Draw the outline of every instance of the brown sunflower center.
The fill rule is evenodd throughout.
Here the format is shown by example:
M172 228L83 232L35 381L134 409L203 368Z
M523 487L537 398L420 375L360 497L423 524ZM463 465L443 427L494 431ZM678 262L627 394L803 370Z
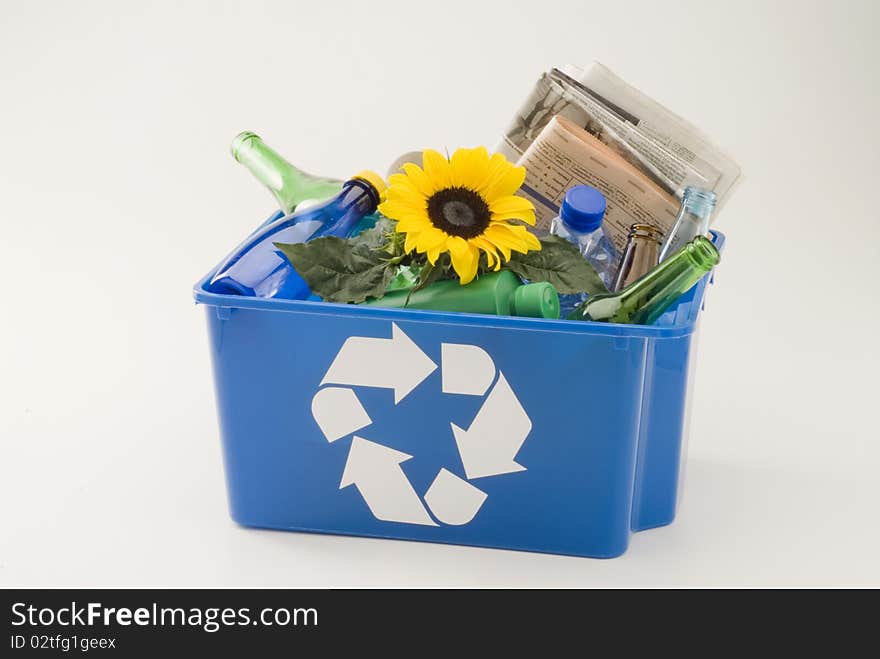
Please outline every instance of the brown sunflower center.
M489 226L491 215L490 209L484 199L475 191L462 187L450 187L438 191L429 198L427 204L427 211L432 224L448 234L466 238L478 236Z

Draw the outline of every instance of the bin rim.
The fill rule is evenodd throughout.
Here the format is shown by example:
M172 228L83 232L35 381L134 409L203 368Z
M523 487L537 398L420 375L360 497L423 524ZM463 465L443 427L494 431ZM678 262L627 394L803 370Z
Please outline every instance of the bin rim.
M688 336L695 331L707 287L714 275L714 269L705 275L688 295L692 296L690 301L674 306L653 325L643 325L505 316L413 309L400 309L306 300L271 299L212 293L205 288L215 271L216 267L194 284L193 295L197 304L228 309L244 309L308 314L320 316L374 318L436 324L462 325L607 336L614 338L645 338L670 339ZM711 230L713 243L722 252L726 238L722 232Z

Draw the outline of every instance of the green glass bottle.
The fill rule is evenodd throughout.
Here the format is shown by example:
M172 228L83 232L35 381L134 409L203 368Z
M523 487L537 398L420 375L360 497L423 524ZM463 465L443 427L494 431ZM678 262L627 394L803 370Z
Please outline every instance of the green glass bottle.
M259 136L250 132L242 132L234 138L231 147L232 154L235 159L249 169L252 174L272 192L285 215L289 214L305 201L314 202L323 201L339 193L342 188L342 181L312 176L296 168L263 142Z
M463 287L458 280L442 280L410 294L410 290L399 290L388 293L381 298L368 300L362 304L372 306L450 311L485 314L550 318L559 318L559 301L556 289L549 282L538 282L524 285L515 274L506 269L481 276Z
M703 236L698 236L682 248L646 274L619 292L591 297L572 312L567 319L638 324L652 324L677 299L691 288L718 263L721 255L709 239Z

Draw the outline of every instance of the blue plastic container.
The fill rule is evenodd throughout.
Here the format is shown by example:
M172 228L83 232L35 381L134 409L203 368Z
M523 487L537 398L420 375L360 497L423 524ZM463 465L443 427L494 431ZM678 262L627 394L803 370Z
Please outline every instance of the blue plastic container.
M240 524L255 527L416 540L596 557L616 557L626 550L632 532L671 523L676 512L694 364L694 332L711 272L652 326L623 325L376 308L293 300L268 300L207 293L203 287L210 274L195 286L195 299L206 308L231 516ZM722 247L723 235L715 233L715 245Z

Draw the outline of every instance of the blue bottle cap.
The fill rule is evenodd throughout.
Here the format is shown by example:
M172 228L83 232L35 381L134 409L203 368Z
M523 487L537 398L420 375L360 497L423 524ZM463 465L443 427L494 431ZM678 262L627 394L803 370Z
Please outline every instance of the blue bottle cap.
M594 231L601 225L606 208L606 199L600 191L590 186L584 185L579 185L569 189L565 195L561 207L560 216L563 222L578 232L587 233Z

